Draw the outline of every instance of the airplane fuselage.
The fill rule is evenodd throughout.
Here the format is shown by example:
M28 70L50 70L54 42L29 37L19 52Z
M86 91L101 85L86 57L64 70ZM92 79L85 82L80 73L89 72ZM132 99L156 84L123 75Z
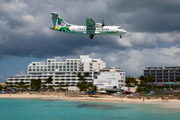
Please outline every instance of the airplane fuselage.
M121 35L126 34L126 32L123 28L122 30L119 26L104 26L103 28L99 27L93 28L88 28L85 26L72 25L69 27L69 31L67 30L60 30L60 28L59 27L51 28L52 29L58 31L67 33L71 34L82 35L88 35L88 36L92 34L96 35L94 36L101 35Z

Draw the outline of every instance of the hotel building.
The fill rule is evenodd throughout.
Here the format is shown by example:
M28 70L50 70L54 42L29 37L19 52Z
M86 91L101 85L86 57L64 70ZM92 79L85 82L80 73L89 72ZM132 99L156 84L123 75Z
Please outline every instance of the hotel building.
M180 77L180 66L170 66L168 67L145 67L145 69L143 71L144 76L152 75L150 76L154 77L154 82L175 82L176 78L176 77Z
M99 76L96 78L102 77L100 76L105 75L98 70L100 70L106 68L106 63L101 60L100 58L98 59L93 59L91 58L87 55L80 55L80 59L66 59L66 61L64 62L58 61L55 59L47 59L47 62L43 64L42 62L33 62L28 65L28 74L20 75L13 76L9 78L7 78L7 82L13 83L15 85L16 82L20 82L22 81L26 83L26 85L30 85L31 79L41 79L43 83L45 83L47 78L49 78L51 75L53 79L52 84L49 84L49 86L59 87L59 84L64 85L75 85L79 82L78 80L77 73L82 72L80 73L89 72L90 76L87 78L88 82L89 82L93 83L94 77L97 76ZM124 80L126 79L121 79Z
M97 85L98 89L107 88L119 88L124 87L125 83L125 73L123 69L119 68L116 69L115 67L110 67L112 68L105 68L100 70L99 74L95 75L94 84Z

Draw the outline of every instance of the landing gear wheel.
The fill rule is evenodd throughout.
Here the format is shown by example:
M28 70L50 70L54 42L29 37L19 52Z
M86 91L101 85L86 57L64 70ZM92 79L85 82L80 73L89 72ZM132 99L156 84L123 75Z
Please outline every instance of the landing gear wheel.
M122 38L122 35L120 35L120 38Z
M89 37L91 38L89 39L93 39L94 35L95 34L91 34Z

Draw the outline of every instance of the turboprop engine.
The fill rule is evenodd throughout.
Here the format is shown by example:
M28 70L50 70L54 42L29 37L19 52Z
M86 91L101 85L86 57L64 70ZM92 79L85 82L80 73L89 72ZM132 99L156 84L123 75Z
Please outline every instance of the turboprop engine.
M102 26L102 24L100 23L96 23L95 26L99 28L103 27Z

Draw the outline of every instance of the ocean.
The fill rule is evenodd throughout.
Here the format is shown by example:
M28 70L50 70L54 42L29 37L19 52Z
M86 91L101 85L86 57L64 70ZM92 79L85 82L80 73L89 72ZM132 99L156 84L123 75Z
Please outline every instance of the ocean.
M178 109L168 108L161 108L163 107L156 105L158 104L141 104L115 103L110 103L88 102L70 101L51 99L40 99L35 98L31 99L27 98L20 99L12 98L0 98L0 120L180 120L180 113Z

